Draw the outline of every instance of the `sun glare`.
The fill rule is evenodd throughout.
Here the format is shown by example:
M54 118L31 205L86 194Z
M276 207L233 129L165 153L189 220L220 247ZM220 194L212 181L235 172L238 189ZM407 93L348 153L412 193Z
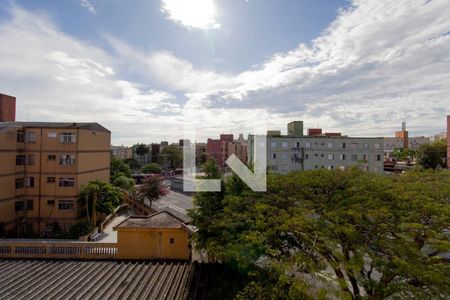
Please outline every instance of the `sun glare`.
M168 16L168 18L177 22L184 26L192 28L208 29L211 28L218 28L221 26L215 21L216 13L216 8L214 2L211 0L162 0L162 9Z

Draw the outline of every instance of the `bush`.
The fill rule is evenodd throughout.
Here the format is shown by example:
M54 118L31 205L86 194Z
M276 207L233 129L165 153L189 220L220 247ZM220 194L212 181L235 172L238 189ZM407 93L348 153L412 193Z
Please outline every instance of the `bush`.
M161 166L159 164L155 163L151 163L149 164L148 164L141 169L141 172L147 174L158 174L162 172L163 171Z
M131 192L134 190L134 180L125 176L119 176L121 177L117 177L113 182L113 185L120 188L125 190Z
M69 228L68 233L68 238L71 239L77 239L81 236L88 234L93 230L93 227L91 223L86 221L81 221L74 224Z

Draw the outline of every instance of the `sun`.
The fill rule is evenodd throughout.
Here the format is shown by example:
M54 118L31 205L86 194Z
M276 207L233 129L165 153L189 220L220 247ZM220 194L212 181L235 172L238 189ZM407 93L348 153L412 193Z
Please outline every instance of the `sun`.
M161 5L162 11L166 13L168 18L185 26L191 28L207 29L214 28L218 28L221 26L216 21L216 8L215 3L211 0L161 0L162 6Z

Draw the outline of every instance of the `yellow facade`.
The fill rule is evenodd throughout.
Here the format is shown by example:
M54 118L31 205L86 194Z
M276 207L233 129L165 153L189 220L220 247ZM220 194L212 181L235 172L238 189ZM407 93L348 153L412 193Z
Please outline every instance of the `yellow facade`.
M109 182L110 138L110 131L95 123L44 123L8 122L0 124L0 222L6 231L17 229L19 232L30 231L40 233L51 230L55 221L62 230L66 230L69 226L76 222L80 212L77 202L77 197L82 186L93 180Z
M120 258L125 259L176 259L185 260L190 259L189 234L189 230L179 219L167 212L160 212L148 217L131 217L114 228L117 230L117 245ZM151 220L159 217L163 217L169 220L171 224L156 224Z

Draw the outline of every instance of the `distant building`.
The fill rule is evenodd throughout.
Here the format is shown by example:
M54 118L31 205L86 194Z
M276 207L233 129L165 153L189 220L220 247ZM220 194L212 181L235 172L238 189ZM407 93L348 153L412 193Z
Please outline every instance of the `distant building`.
M8 95L0 94L0 122L14 122L16 119L16 98Z
M151 162L156 163L158 163L158 158L160 154L160 144L154 143L153 142L150 146L151 154Z
M111 146L111 151L113 155L117 158L124 160L127 159L131 159L133 155L133 152L131 147L123 146Z
M213 158L216 162L220 169L225 168L225 161L234 153L245 165L248 159L247 154L247 142L243 138L243 134L238 140L234 140L233 134L221 134L219 139L213 139L209 138L207 141L207 154L209 158Z
M199 166L205 163L207 158L207 143L197 143L195 144L196 158L196 165Z
M140 144L136 144L131 147L132 149L132 157L137 163L139 167L142 167L148 164L152 161L152 153L151 153L149 145L143 145L148 149L147 153L143 154L137 153L136 150L139 145Z
M110 131L97 123L56 123L34 122L1 122L0 127L0 222L6 231L16 231L21 236L31 233L37 233L50 232L58 228L64 231L77 222L85 209L78 201L78 196L82 187L95 179L109 183L110 175L110 148L111 136Z
M434 135L430 137L430 142L434 142L441 139L445 139L447 136L447 132L441 132L439 133Z
M387 157L391 157L394 150L406 149L410 149L414 150L418 149L422 145L431 143L430 137L420 136L413 137L409 137L409 133L406 130L406 123L402 121L402 130L395 133L395 137L384 137L384 155Z
M353 166L359 166L365 170L373 172L383 172L383 138L375 138L353 137L342 136L340 133L322 133L321 129L308 130L312 135L305 136L298 131L290 131L288 126L288 131L295 134L282 135L277 132L272 131L268 132L267 139L267 167L271 172L282 173L299 170L311 170L324 168L329 169L343 169ZM249 135L248 145L249 149L249 162L253 163L254 135Z

